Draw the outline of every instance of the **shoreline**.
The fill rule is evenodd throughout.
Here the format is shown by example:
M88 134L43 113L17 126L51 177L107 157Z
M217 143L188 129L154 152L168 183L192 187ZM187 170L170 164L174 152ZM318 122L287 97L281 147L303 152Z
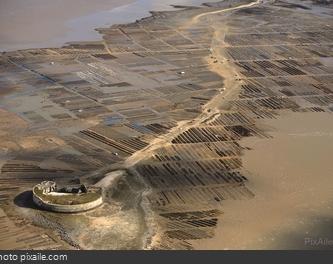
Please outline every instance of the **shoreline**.
M277 119L261 121L258 125L264 128L273 138L262 139L254 137L244 138L240 144L246 148L242 157L244 173L249 177L248 187L255 191L255 196L252 200L226 201L223 206L225 214L217 228L216 236L211 239L194 242L195 248L200 250L213 249L240 249L253 250L264 249L268 250L275 249L320 249L320 246L305 245L305 238L324 238L325 234L329 238L330 223L333 216L331 206L333 198L329 188L332 184L328 172L333 170L332 166L328 167L330 150L332 146L331 142L333 127L329 122L331 118L329 113L283 113ZM307 145L312 147L311 152L307 151ZM316 153L316 159L312 159L312 153ZM322 249L328 249L329 247L322 245Z
M69 2L64 0L52 1L34 0L30 0L30 2L22 3L21 0L14 0L4 2L1 9L3 13L0 12L1 17L0 36L0 52L7 52L25 49L32 49L58 47L63 46L66 42L71 40L71 35L74 34L74 38L83 33L83 37L90 32L94 32L93 26L87 25L86 29L78 27L74 28L70 26L69 22L75 18L77 19L86 15L107 9L113 9L133 2L133 0L127 0L120 2L117 0L98 0L91 3L86 0L77 0ZM17 24L14 31L11 29ZM95 32L95 37L99 35Z
M34 5L39 5L36 11L32 10L30 6L21 7L22 11L14 7L16 3L3 7L3 11L7 8L12 15L5 20L6 14L3 15L3 20L0 29L0 40L0 52L12 52L22 50L53 48L60 48L71 42L80 42L101 41L101 34L96 31L95 28L109 27L115 24L123 24L132 23L143 18L149 17L151 12L155 12L176 11L182 9L191 8L191 4L202 7L206 1L202 0L169 0L166 3L159 0L156 3L150 2L154 0L130 0L122 1L114 0L110 1L102 0L98 0L97 9L93 7L97 4L85 3L86 7L83 8L81 4L70 3L68 9L74 11L75 15L66 11L61 20L51 13L47 15L48 9L54 9L54 14L61 12L57 9L68 3L64 2L61 6L51 3L36 3L40 0L35 0ZM21 27L16 27L15 31L5 31L12 28L16 21L20 21L25 16L27 12L32 12L28 18L30 22L21 23ZM43 15L47 16L45 24L38 22L43 19ZM86 0L75 0L77 1L86 2ZM175 4L180 1L180 6ZM37 22L34 17L39 17ZM43 34L37 32L42 30ZM49 8L48 5L53 6ZM37 11L40 9L44 11ZM14 15L16 11L18 14Z
M304 75L312 76L305 66L296 64L303 58L268 57L271 68L264 67L253 58L254 68L261 72L262 77L252 76L253 71L243 71L250 66L240 68L243 62L233 58L242 54L227 52L236 40L236 48L245 49L253 43L237 44L237 36L242 35L242 23L247 23L248 14L252 16L253 28L257 31L263 30L262 39L267 35L267 27L259 28L265 12L252 12L251 7L264 10L270 8L272 22L280 17L273 13L279 9L259 1L238 1L242 6L225 8L217 4L204 10L190 9L157 12L133 22L101 29L104 41L91 46L82 41L63 49L33 49L8 53L3 60L5 65L6 59L15 66L26 65L21 71L28 70L39 78L51 76L52 86L42 89L43 99L54 105L52 96L46 98L44 93L62 90L72 97L57 98L55 104L65 106L78 98L86 103L82 109L75 106L68 111L81 127L72 128L76 135L70 139L78 140L89 149L94 146L94 152L88 152L88 157L96 157L101 154L103 163L96 159L93 163L102 164L79 179L97 183L107 189L109 203L93 212L80 215L76 223L74 217L58 217L71 238L77 239L82 247L87 249L100 248L183 249L234 248L259 247L263 244L276 247L289 239L283 237L282 231L289 230L282 221L288 217L294 221L293 230L298 230L297 217L288 202L295 197L295 206L317 208L318 200L307 201L306 190L296 187L305 187L307 183L318 188L312 191L316 195L331 183L320 185L326 178L321 178L321 182L311 182L312 176L308 174L305 182L301 177L307 171L296 171L304 166L299 162L290 165L292 171L271 170L278 164L283 167L284 162L308 155L306 165L312 165L308 142L319 148L324 141L315 143L319 137L325 138L331 135L331 127L324 131L312 131L312 123L321 128L329 121L317 122L317 116L303 124L311 126L301 131L297 130L303 123L289 120L288 130L295 124L297 129L286 132L283 124L284 112L299 112L302 117L331 114L329 106L314 107L317 102L329 101L328 88L313 85L316 93L310 95L293 97L291 83ZM158 121L162 124L166 117L173 122L159 133L147 133L147 127ZM81 112L89 114L90 108L108 110L91 119L80 116ZM120 123L106 123L104 118L120 115L127 118ZM299 138L303 143L287 152L297 156L287 157L283 148L296 146ZM152 100L145 102L140 98L132 100L140 92ZM64 158L61 162L70 169L71 159ZM68 145L80 153L85 153L85 148ZM91 231L87 234L80 234L81 227ZM128 170L125 176L118 173L121 169ZM117 172L108 174L110 168L117 168ZM328 204L330 197L326 196L321 199ZM325 62L318 71L327 70ZM278 156L268 162L271 153ZM30 55L37 59L29 64ZM73 158L66 150L61 153ZM281 71L286 81L281 83ZM49 64L50 54L55 62ZM20 107L19 112L30 113ZM282 9L282 15L291 14ZM330 168L323 163L322 170ZM277 227L281 227L280 233L275 233ZM176 89L177 99L171 92ZM194 64L189 65L189 59L193 59ZM252 39L255 48L259 44ZM295 94L303 91L295 88ZM109 104L104 97L111 98ZM139 116L133 113L143 111ZM280 127L274 130L276 122ZM39 96L36 88L34 96ZM304 148L300 154L298 148ZM256 218L262 213L262 219ZM232 11L231 16L225 11Z

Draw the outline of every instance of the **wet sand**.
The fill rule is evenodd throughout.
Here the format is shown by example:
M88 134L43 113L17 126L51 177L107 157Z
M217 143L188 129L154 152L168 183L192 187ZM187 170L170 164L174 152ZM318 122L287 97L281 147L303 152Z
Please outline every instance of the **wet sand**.
M333 146L333 126L331 114L327 113L295 113L284 115L275 120L266 120L258 125L264 127L274 137L270 139L260 139L250 137L242 140L242 146L252 148L244 153L243 159L244 173L249 179L248 187L255 191L255 196L252 200L225 201L222 206L225 213L219 223L215 238L194 242L197 249L303 249L332 248L332 245L312 245L305 243L305 239L325 239L332 240L333 196L332 188L333 184L333 166L331 157Z
M255 197L250 200L227 200L216 206L224 212L218 223L215 237L211 239L196 240L191 242L196 249L254 249L301 248L305 246L304 239L308 237L326 239L325 235L329 236L332 216L331 203L333 197L331 189L332 181L328 176L332 175L332 165L329 160L332 148L332 130L331 114L325 113L284 114L276 120L266 120L258 122L258 127L270 133L274 139L260 139L251 137L241 141L241 146L246 146L252 150L245 151L243 159L244 174L248 179L247 187L255 193ZM142 248L146 245L150 221L147 221L147 213L141 201L142 195L147 189L139 180L134 190L135 182L130 176L109 192L110 204L82 217L79 225L75 218L60 219L70 235L79 241L80 246L87 249L106 248L121 249ZM230 89L236 81L233 74L229 74L221 68L215 66L210 68L229 76L225 82L227 91L206 104L204 113L196 119L186 120L167 134L164 139L150 142L153 151L160 145L182 133L181 130L200 125L210 118L222 103L219 99L236 95L236 91ZM137 152L137 156L133 155L127 161L131 166L153 153L147 147L145 152ZM226 11L210 11L193 17L196 24L203 17L209 18L211 14L221 13ZM102 182L108 186L114 175ZM191 203L187 210L192 210L194 204ZM83 234L82 229L90 231ZM221 28L222 23L215 26ZM51 213L49 219L54 219ZM213 55L220 55L217 51ZM140 159L136 159L141 154Z

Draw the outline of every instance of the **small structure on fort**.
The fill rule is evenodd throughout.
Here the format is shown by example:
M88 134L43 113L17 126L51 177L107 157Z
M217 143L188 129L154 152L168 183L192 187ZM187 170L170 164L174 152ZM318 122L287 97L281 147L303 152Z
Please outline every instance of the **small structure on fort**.
M84 184L71 186L65 186L61 188L58 188L56 183L52 181L44 181L36 185L33 189L33 200L35 204L42 208L46 210L57 212L63 212L72 213L86 211L95 208L103 203L102 192L102 188L93 186L86 187Z

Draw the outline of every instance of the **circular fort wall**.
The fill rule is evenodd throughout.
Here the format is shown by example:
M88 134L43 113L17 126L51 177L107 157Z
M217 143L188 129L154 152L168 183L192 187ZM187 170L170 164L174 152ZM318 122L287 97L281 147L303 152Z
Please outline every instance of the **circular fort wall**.
M68 205L56 204L44 201L44 200L35 193L34 188L33 191L33 200L35 204L44 209L50 211L58 212L71 213L87 211L89 210L97 207L103 203L103 200L102 195L98 198L92 201L86 202L87 203Z

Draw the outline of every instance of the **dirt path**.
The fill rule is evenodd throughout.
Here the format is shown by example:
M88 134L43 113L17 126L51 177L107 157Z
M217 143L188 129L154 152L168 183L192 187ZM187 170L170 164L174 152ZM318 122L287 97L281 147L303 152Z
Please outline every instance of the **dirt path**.
M255 5L259 4L263 1L261 0L257 0L254 2L252 2L248 4L244 4L239 6L227 8L221 10L211 11L203 13L200 14L194 17L191 22L193 24L197 23L201 18L206 16L223 13L226 12L240 9L254 6Z
M225 34L225 31L221 31L220 27L215 29L216 30L212 40L211 55L204 59L208 62L208 66L210 69L224 78L224 88L221 87L220 93L215 96L204 106L201 114L195 119L178 122L177 126L171 129L168 133L156 138L157 139L152 140L148 146L141 150L136 152L125 161L124 164L126 168L130 168L142 160L150 156L154 151L164 146L171 144L171 140L183 132L191 128L199 125L206 120L214 117L223 107L223 102L231 99L238 94L239 83L236 79L237 73L230 64L230 63L223 59L223 54L219 53L214 49L215 45L220 45L221 34ZM215 11L206 12L198 15L191 19L191 22L185 26L190 27L196 23L198 23L202 17L239 9L251 7L263 2L260 0L257 1L239 6ZM216 58L219 63L214 63L211 57ZM220 39L218 40L215 44L215 39Z
M208 68L212 71L224 78L223 87L220 87L220 92L212 98L207 104L203 106L202 113L193 119L178 122L176 126L167 133L156 138L151 141L148 146L143 149L136 152L125 160L123 164L124 168L129 169L132 173L136 173L135 168L134 168L136 164L146 159L150 158L153 153L160 148L171 145L172 138L173 139L185 131L193 127L197 127L207 120L216 117L224 108L226 103L237 96L238 94L241 82L236 79L238 75L233 66L228 61L224 59L224 55L220 53L216 47L219 47L223 41L225 33L227 32L227 27L219 25L215 25L215 32L212 39L211 46L211 53L205 58L202 59L207 62ZM147 189L143 195L141 207L144 208L146 221L148 223L148 230L144 239L145 248L149 248L152 240L151 239L156 233L155 227L152 221L152 212L150 207L144 197L150 192L150 187L147 185ZM252 3L232 8L209 12L204 13L196 16L191 20L190 24L184 25L190 27L196 23L200 22L200 18L218 13L249 7L259 3L261 1L257 1ZM108 53L112 53L109 49Z

